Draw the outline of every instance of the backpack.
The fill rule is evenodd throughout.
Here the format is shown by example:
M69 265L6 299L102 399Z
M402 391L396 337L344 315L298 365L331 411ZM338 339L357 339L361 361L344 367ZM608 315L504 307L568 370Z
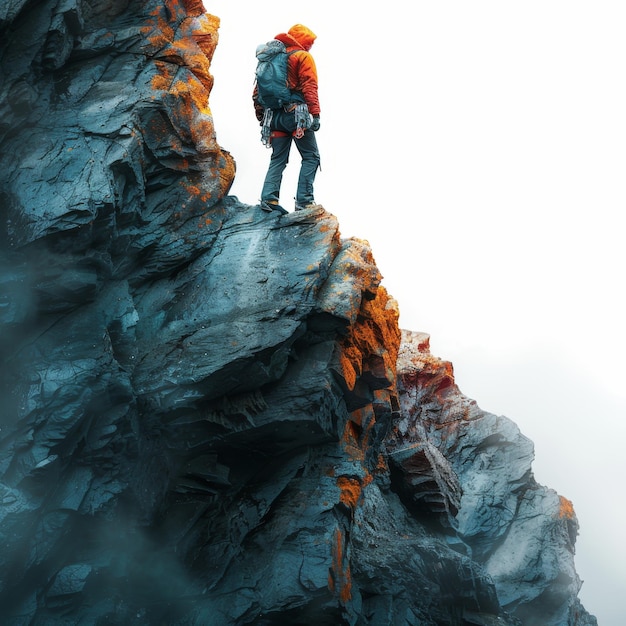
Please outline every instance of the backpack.
M302 102L303 98L297 92L293 92L288 88L287 73L287 59L295 50L288 53L285 46L281 41L275 39L257 47L256 54L258 61L255 73L259 102L263 107L271 109L279 109L284 105L296 101Z

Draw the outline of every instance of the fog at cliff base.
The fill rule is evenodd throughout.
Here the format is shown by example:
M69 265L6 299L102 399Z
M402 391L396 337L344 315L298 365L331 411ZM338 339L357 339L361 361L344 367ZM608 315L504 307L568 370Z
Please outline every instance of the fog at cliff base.
M617 1L505 3L493 0L373 4L373 11L354 1L301 4L282 0L264 4L203 0L207 11L221 19L219 44L211 66L215 82L210 101L218 141L237 161L237 177L230 192L245 203L257 204L270 153L262 144L251 101L257 45L302 22L319 36L312 50L320 76L321 128L317 135L322 161L315 188L316 201L339 218L342 236L369 240L389 293L398 301L402 328L430 333L432 353L453 363L457 385L485 411L508 416L535 445L534 473L537 481L573 501L581 529L576 546L576 568L584 584L579 597L601 626L622 626L624 617L621 595L626 588L626 548L622 538L626 468L622 449L626 436L626 341L623 278L626 258L621 215L626 207L626 88L624 77L626 5ZM281 204L291 211L300 159L294 147L282 187Z

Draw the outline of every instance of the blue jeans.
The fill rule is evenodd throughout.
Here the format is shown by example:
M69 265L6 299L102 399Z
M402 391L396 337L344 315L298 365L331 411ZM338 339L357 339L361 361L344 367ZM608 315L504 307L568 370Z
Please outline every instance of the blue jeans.
M285 136L273 137L271 141L272 153L261 196L261 201L279 201L280 190L283 174L288 162L292 141L294 141L301 157L301 166L297 185L296 198L296 204L305 205L314 202L314 193L313 189L315 177L320 164L320 157L314 131L307 130L302 138L296 140L291 134L295 129L295 115L278 109L274 114L272 122L272 130L278 130L289 134Z

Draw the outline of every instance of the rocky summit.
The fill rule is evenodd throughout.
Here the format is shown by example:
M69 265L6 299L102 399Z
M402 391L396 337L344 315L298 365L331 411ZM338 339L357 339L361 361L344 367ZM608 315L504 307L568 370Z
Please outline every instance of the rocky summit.
M595 626L596 621L577 600L580 584L573 562L578 525L572 503L532 478L533 445L509 419L483 411L456 388L452 366L430 354L428 335L398 329L398 303L386 292L367 241L342 238L337 218L325 209L269 214L228 194L236 172L233 156L217 143L209 101L213 80L209 65L218 40L219 18L205 13L201 0L3 0L0 6L0 356L0 623L23 625L156 624L179 625L480 625Z

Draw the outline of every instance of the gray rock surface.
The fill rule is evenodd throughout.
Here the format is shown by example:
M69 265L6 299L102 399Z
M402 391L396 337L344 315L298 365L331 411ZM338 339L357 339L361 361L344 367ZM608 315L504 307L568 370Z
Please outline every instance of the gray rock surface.
M573 559L577 523L571 502L533 481L533 445L510 420L484 412L455 387L451 366L429 355L427 336L398 329L398 304L387 294L367 241L342 238L336 217L323 210L271 215L228 194L235 174L235 161L217 142L208 100L212 85L210 63L218 38L219 19L206 14L198 0L4 0L0 12L0 408L0 622L10 624L167 624L552 625L591 626L597 622L578 602L579 581Z
M499 601L506 610L526 624L593 624L597 621L582 608L577 597L581 584L574 565L574 549L578 526L572 503L552 490L538 484L532 475L533 445L511 420L481 410L476 403L462 394L454 382L452 365L430 355L428 334L404 331L398 363L398 386L402 416L391 429L388 441L392 459L396 449L411 449L415 442L427 442L438 450L448 467L438 470L440 474L454 474L461 494L457 514L450 522L471 559L480 564L495 584ZM448 489L441 488L441 496L452 500ZM409 506L413 490L403 496Z

